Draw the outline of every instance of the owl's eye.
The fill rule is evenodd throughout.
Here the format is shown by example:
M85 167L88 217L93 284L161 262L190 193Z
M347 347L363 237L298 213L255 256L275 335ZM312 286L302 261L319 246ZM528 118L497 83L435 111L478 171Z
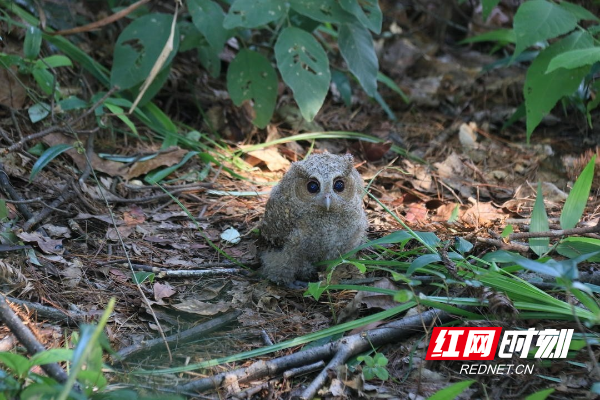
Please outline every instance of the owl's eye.
M307 189L309 193L314 194L318 193L320 190L320 186L318 182L313 180L312 180L307 183Z
M345 186L344 181L340 179L339 179L335 181L333 187L334 191L338 192L342 192L344 190Z

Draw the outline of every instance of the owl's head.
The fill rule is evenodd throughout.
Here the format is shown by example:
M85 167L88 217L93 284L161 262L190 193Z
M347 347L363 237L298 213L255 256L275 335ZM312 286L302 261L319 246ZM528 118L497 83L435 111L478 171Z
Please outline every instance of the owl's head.
M301 161L293 163L287 174L293 179L296 197L302 201L329 212L333 212L344 209L349 206L355 206L361 202L363 185L362 178L353 165L353 158L351 154L341 155L336 155L329 153L314 154Z

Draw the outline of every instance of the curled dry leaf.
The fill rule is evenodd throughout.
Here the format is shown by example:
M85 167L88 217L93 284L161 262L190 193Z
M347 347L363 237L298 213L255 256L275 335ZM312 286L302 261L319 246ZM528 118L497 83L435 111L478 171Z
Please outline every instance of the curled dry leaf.
M48 238L42 236L36 232L21 232L16 235L25 242L28 243L32 242L36 242L42 251L48 254L62 254L64 251L62 240Z

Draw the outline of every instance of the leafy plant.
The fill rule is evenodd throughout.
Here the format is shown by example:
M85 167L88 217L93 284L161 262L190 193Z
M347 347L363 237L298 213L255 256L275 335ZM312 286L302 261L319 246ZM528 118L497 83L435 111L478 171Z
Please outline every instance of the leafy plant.
M389 373L386 367L388 363L388 359L381 353L376 352L374 356L372 357L368 355L362 356L358 356L357 360L364 363L365 365L362 370L365 379L370 380L376 377L381 380L387 380L389 377Z
M492 40L501 44L512 43L516 47L510 59L513 63L529 48L534 45L540 48L528 69L523 92L525 99L525 109L527 141L542 120L561 99L566 99L578 93L584 94L581 101L587 103L584 109L591 127L591 111L599 105L598 96L591 95L600 89L599 83L593 79L593 74L596 69L595 65L600 61L600 46L594 37L600 32L600 19L582 6L565 1L529 0L520 5L514 17L512 30L503 29L487 33L465 41ZM485 18L498 1L494 0L482 0ZM595 24L585 28L578 24L583 20L593 21Z
M154 82L157 89L165 81L171 59L177 51L196 49L201 63L215 78L220 72L219 56L229 38L233 37L244 46L231 63L227 75L227 88L234 103L238 105L250 100L255 112L254 124L261 128L266 126L274 111L278 85L277 75L272 65L273 60L283 80L292 90L303 117L311 122L322 106L331 83L332 69L325 46L331 55L332 49L322 36L313 34L325 23L333 41L337 39L340 53L349 69L369 96L377 98L378 64L371 33L381 33L382 15L377 0L356 1L352 0L315 2L311 0L294 0L287 2L272 0L235 0L226 12L219 3L210 0L188 0L189 19L184 16L177 25L178 32L183 32L183 40L174 44L174 49L165 64L160 82ZM166 14L154 13L139 17L121 33L116 43L110 83L124 89L137 90L137 86L145 79L166 42L172 17ZM379 79L394 90L398 90L397 86L389 80ZM345 74L338 67L334 72ZM336 78L342 83L339 73Z

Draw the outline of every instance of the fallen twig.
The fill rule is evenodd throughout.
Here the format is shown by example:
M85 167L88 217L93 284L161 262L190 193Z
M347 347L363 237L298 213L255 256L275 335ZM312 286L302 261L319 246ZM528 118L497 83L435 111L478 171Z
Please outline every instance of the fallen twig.
M346 337L334 342L304 350L293 354L266 361L260 360L247 367L228 372L224 372L211 377L199 379L177 387L178 390L189 392L200 392L221 387L225 379L230 383L234 377L237 383L281 374L285 371L314 363L322 360L331 359L329 363L305 390L301 398L306 399L312 399L319 388L323 386L329 371L344 363L349 357L364 352L372 347L376 347L393 341L397 341L408 336L425 329L436 321L447 322L452 318L448 313L438 310L431 310L421 314L398 320L376 329Z
M91 319L91 315L70 311L68 312L51 307L45 306L38 303L32 302L10 297L6 299L11 302L27 308L27 309L35 312L39 318L46 320L51 320L52 322L65 324L71 326L77 326L79 323L88 321Z
M234 321L243 312L239 310L236 310L196 326L180 333L163 338L154 339L132 345L122 349L117 352L117 359L119 358L123 359L147 351L154 351L168 343L174 344L175 343L179 344L189 339L197 338L199 335L203 335L216 330Z
M10 307L5 298L1 293L0 296L0 321L4 322L9 329L25 347L30 355L33 355L45 351L45 347L38 341L34 335L25 325ZM41 365L41 368L51 377L60 383L64 383L67 381L68 377L64 370L56 363L47 364Z

